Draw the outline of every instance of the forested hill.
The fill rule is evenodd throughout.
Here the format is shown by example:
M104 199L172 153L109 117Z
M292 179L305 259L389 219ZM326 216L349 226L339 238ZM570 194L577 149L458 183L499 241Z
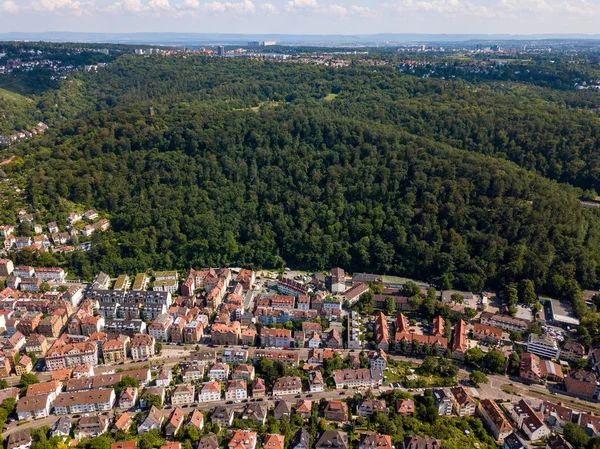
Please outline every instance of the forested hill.
M552 102L547 91L522 86L470 85L458 81L424 80L402 75L391 69L358 65L343 70L282 63L204 58L137 58L124 56L99 73L79 74L59 91L49 93L39 101L49 109L64 104L72 119L55 119L48 133L12 148L23 160L6 166L8 176L24 177L39 220L63 219L72 201L110 214L112 231L94 237L93 249L84 256L79 253L64 256L74 272L89 278L99 268L112 274L158 268L239 265L278 267L288 264L319 269L335 266L410 276L474 290L528 278L547 291L564 293L574 279L584 286L597 286L600 255L600 220L596 211L584 210L577 201L582 191L556 181L565 181L585 189L597 188L597 144L598 118L591 111L569 107L560 91ZM16 211L5 211L5 220L17 220Z

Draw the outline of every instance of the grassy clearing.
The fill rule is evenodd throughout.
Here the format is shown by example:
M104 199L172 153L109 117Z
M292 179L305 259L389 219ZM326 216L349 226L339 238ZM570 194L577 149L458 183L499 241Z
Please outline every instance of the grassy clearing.
M332 101L340 94L331 93L329 94L322 99L325 101Z

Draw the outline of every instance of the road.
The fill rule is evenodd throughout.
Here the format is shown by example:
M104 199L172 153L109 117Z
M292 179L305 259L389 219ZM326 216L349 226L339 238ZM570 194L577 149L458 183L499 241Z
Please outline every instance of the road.
M549 391L550 386L534 385L526 385L502 375L488 375L489 382L472 391L481 399L487 398L509 400L514 403L523 398L527 399L536 405L543 399L555 402L560 401L577 409L598 413L600 409L598 404L566 396L555 390ZM155 356L148 362L139 362L129 361L121 365L99 366L94 370L96 374L103 374L116 369L125 370L137 369L149 365L154 368L161 366L171 367L187 358L196 347L188 344L189 350L182 346L165 344L162 354L173 354L169 356ZM321 399L345 398L356 393L352 390L330 390L322 392L302 394L300 397L317 401ZM25 423L17 427L17 422L11 423L3 435L8 435L18 429L38 427L45 425L52 426L59 417L52 416ZM246 403L230 404L222 402L202 403L194 407L202 411L213 409L217 405L221 405L242 411ZM419 366L423 359L395 355L387 356L395 361L409 362ZM469 378L469 367L459 366L458 379ZM199 352L222 352L226 347L220 346L213 348L201 346ZM36 373L42 382L50 380L51 376L49 372ZM301 360L307 360L309 348L301 348ZM19 377L13 376L7 380L13 386L19 382ZM291 394L282 398L291 402L296 402L297 398ZM273 404L272 398L265 398L259 403L266 404ZM250 347L249 352L249 359L253 358L255 348ZM172 409L171 405L166 405L164 412L169 413ZM193 410L191 406L181 407L187 412ZM108 412L108 416L113 418L115 410ZM351 351L345 350L343 354L347 354Z

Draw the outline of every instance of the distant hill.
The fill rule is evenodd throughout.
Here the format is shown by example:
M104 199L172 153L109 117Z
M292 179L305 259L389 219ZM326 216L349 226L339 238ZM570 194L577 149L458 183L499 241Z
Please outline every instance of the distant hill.
M213 45L217 44L244 45L249 41L273 40L283 45L319 45L328 46L351 45L388 45L426 43L453 43L464 42L560 40L600 40L600 34L546 34L524 35L498 34L406 34L396 33L353 35L313 35L267 34L201 33L93 33L71 32L41 32L37 33L25 32L12 32L10 33L0 33L0 41L25 40L36 41L139 44L164 45Z

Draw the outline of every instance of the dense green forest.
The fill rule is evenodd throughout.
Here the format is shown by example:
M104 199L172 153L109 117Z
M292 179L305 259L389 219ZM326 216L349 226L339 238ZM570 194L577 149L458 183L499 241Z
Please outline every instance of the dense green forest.
M475 291L531 278L539 289L559 293L570 280L588 288L598 285L600 254L600 221L597 211L582 208L579 197L594 197L600 189L599 120L592 107L600 98L597 93L555 90L526 83L470 83L460 80L424 79L399 73L394 67L374 67L359 63L343 69L274 62L202 57L136 57L124 55L97 73L82 73L35 98L38 109L50 126L45 135L10 148L19 161L2 167L7 175L23 181L38 220L63 219L73 203L96 208L111 217L111 231L94 237L92 251L62 256L73 272L89 278L99 268L112 274L158 268L237 264L260 267L300 266L318 270L338 265L350 269L404 275ZM4 222L17 222L17 209L2 211Z

